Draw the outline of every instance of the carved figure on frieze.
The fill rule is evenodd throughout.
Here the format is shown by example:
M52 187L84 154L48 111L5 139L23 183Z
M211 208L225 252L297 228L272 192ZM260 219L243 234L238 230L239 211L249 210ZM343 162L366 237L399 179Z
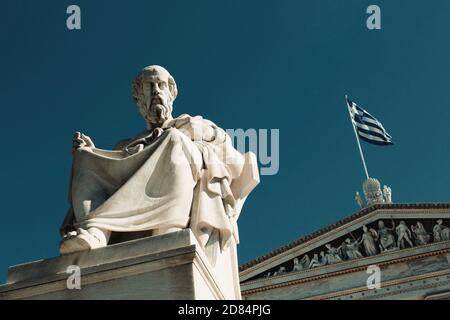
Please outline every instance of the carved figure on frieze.
M319 256L316 252L313 256L313 257L310 262L309 267L310 268L312 268L322 266L327 264L325 255L323 251L322 250L320 254L321 258L319 258Z
M433 229L434 242L444 241L446 240L450 240L450 228L449 228L444 225L443 226L443 221L442 219L438 219Z
M340 247L344 257L349 260L358 259L358 258L362 258L363 256L359 250L359 244L357 240L353 240L353 241L349 238L348 237Z
M327 257L324 251L321 251L320 254L320 260L323 265L329 264L328 261Z
M297 258L294 258L293 261L294 265L292 271L300 271L309 268L310 263L311 261L307 253L301 259Z
M430 234L427 232L422 223L418 221L416 224L411 226L411 229L414 236L416 245L421 245L429 243L431 238Z
M331 246L331 244L326 244L325 246L327 249L327 251L325 255L327 263L328 264L332 264L337 263L343 261L342 257L339 255L339 251L338 249Z
M406 225L405 221L401 220L399 224L395 229L398 237L397 240L398 248L402 249L406 247L405 245L405 241L411 246L409 247L413 247L413 244L411 240L412 236L411 232L407 225Z
M303 270L303 266L301 264L300 266L299 260L298 258L294 258L293 261L294 265L292 271L299 271Z
M359 244L362 244L365 250L367 256L372 256L378 254L378 250L377 243L379 237L377 232L373 229L371 228L369 229L365 224L363 227L363 233L359 242Z
M279 267L278 271L275 271L273 275L275 276L285 274L286 272L286 268L284 266L280 266L282 267Z
M383 220L378 221L378 229L379 243L380 251L384 251L393 250L397 248L396 245L396 241L394 236L393 233L395 229L395 224L393 220L392 221L392 227L390 228L386 227Z

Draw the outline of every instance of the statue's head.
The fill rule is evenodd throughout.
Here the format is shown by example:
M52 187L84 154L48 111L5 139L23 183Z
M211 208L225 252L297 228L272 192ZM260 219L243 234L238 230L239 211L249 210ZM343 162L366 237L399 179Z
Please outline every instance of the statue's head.
M383 221L381 219L378 223L378 227L380 228L384 228L385 226Z
M368 229L366 225L363 225L363 231L366 232L368 231Z
M173 103L177 95L177 87L174 79L164 67L153 65L144 68L136 77L133 81L133 98L136 104L138 105L140 112L151 128L159 127L167 120L172 118Z

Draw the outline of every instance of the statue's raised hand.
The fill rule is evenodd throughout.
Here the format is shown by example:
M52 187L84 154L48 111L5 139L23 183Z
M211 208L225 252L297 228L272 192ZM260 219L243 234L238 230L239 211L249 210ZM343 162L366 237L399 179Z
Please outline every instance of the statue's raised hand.
M89 136L84 135L84 134L79 132L75 132L73 139L73 147L72 151L79 150L77 149L84 148L95 148L95 146Z

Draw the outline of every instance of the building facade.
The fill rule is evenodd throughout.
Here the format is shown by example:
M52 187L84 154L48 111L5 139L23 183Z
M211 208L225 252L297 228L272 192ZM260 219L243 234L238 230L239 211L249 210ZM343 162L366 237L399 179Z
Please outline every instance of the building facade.
M384 203L372 203L355 214L245 264L240 267L240 285L243 299L326 299L347 300L370 299L450 299L450 203L430 204L395 204L383 202Z

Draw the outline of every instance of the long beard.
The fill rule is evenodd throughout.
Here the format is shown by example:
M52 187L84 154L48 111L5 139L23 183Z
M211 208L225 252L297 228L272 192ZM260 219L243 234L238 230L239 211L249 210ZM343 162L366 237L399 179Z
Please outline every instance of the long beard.
M160 126L167 120L171 117L171 107L167 104L155 104L150 106L149 111L146 118L153 126Z

